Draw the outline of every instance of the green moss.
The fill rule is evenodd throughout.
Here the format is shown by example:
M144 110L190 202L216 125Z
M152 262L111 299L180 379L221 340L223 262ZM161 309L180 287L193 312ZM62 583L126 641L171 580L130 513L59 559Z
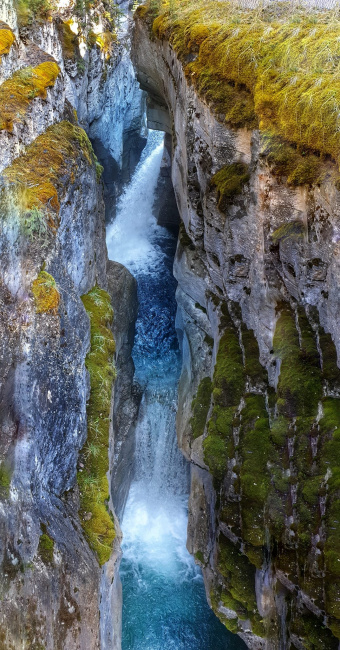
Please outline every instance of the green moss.
M267 132L262 135L263 148L260 156L266 159L273 174L280 177L285 177L290 185L297 186L306 184L311 185L321 183L330 171L329 164L328 166L317 156L307 150L303 152L299 151L281 137L275 136L273 133ZM335 175L336 180L339 177Z
M245 371L247 376L256 384L263 383L267 383L267 373L265 369L261 364L259 360L259 347L253 331L243 326L242 329L242 340L245 352Z
M332 634L323 624L321 620L307 612L302 615L300 614L294 618L292 625L292 632L301 638L306 650L337 650L338 646L338 641Z
M62 193L67 181L74 182L77 166L82 160L92 166L97 160L93 152L92 146L84 130L65 120L50 127L31 144L26 149L25 154L15 159L13 163L3 171L3 175L11 184L11 189L15 196L19 214L25 219L28 212L35 208L44 212L49 226L55 231L58 224L58 216L60 208L59 197Z
M91 333L91 347L86 359L86 366L89 372L91 389L87 410L88 434L86 443L82 451L84 469L77 474L80 493L80 518L85 535L91 547L97 555L100 564L104 564L110 557L115 536L114 522L108 509L109 489L107 474L109 467L108 451L112 387L115 376L115 369L113 363L113 356L115 349L114 339L109 327L113 317L113 311L111 305L110 296L96 285L86 295L82 296L83 304L90 319Z
M240 473L240 484L242 492L242 507L243 539L254 546L261 546L265 543L264 534L265 527L264 514L264 509L270 486L270 481L267 468L270 452L270 430L264 395L255 394L245 396L245 406L241 413L240 450L243 460Z
M303 152L308 150L330 155L339 162L338 108L340 95L340 82L337 76L338 57L340 52L338 36L338 21L331 10L316 13L297 7L293 12L284 4L278 12L265 7L256 10L244 9L232 3L215 2L211 0L201 5L190 0L176 4L176 10L170 13L166 2L161 3L152 29L155 36L169 39L178 55L182 59L188 78L213 106L219 112L223 111L228 121L228 94L234 90L235 94L230 103L236 107L235 96L237 92L242 93L235 112L240 116L238 127L254 125L256 117L262 130L271 132L285 141L294 144ZM309 182L315 171L309 163L302 168L297 165L291 181L295 183ZM152 12L144 12L144 20Z
M289 308L284 308L277 322L273 342L275 355L281 359L280 375L278 386L278 404L280 414L288 417L301 416L316 416L318 403L322 396L321 371L314 334L309 326L306 332L300 347L299 338L294 315Z
M255 567L251 564L246 556L241 554L233 543L221 534L218 541L219 549L217 565L219 571L225 579L227 587L233 599L239 602L244 607L247 612L257 612L255 588Z
M208 434L203 443L205 461L214 477L218 480L222 480L226 468L227 458L233 454L233 447L232 428L234 416L240 402L245 387L245 374L242 353L237 332L226 310L223 319L223 326L225 330L220 340L213 377L213 406L212 415L208 424Z
M14 123L22 121L32 100L37 97L46 98L46 94L47 88L53 87L60 71L56 62L52 61L46 61L33 68L31 67L21 69L13 74L11 78L3 82L0 86L0 130L12 131Z
M250 177L249 174L248 166L240 162L238 163L234 163L227 165L217 172L211 179L210 183L212 187L216 188L217 191L218 207L221 211L225 211L228 204L232 202L233 198L241 193L244 185L248 182Z
M0 465L0 497L5 498L9 495L9 491L11 480L12 473L10 467L4 462L3 461Z
M222 407L227 407L238 406L244 390L245 382L245 373L243 365L242 351L240 345L238 335L236 329L230 324L228 328L221 337L218 351L216 361L213 380L213 394L215 403Z
M319 331L319 340L322 353L323 363L323 375L325 379L331 387L340 387L340 370L337 364L337 352L334 343L332 339L331 334L327 333L320 326Z
M192 411L191 426L193 438L195 439L202 435L203 435L211 400L212 384L210 377L205 377L199 384L196 395L192 402Z
M48 535L46 527L43 523L41 526L42 534L40 535L38 549L38 553L45 564L50 564L53 562L54 544L54 540Z
M261 548L252 546L253 545L247 544L246 543L245 550L245 554L253 565L258 569L260 570L262 568L264 560L264 556L262 546Z
M30 25L35 21L42 22L48 19L51 15L54 5L53 1L49 0L16 0L16 6L18 21L20 26L22 27Z
M56 314L60 299L60 295L55 281L52 275L51 275L45 271L41 271L36 279L32 284L32 292L34 297L36 310L37 313L43 313L52 312Z
M274 244L279 244L279 243L287 240L296 241L303 238L305 230L303 223L300 221L294 221L285 223L278 228L272 232L271 236Z
M205 565L205 562L203 554L201 551L197 551L195 554L195 559L203 565Z
M70 60L75 62L81 60L79 48L79 40L77 35L71 28L73 21L72 19L67 21L60 21L57 26L62 47L63 52L63 56L66 60Z

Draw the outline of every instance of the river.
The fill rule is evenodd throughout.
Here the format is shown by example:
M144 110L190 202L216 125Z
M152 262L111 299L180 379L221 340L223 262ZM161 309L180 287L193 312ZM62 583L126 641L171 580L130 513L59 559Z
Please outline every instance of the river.
M189 490L189 466L178 449L175 429L177 390L181 361L174 323L176 310L175 294L176 282L171 271L176 245L176 238L164 228L158 226L152 212L163 147L163 134L150 131L147 144L132 180L119 200L116 220L108 227L107 238L109 258L122 263L133 273L138 283L139 307L133 356L136 369L136 381L142 386L143 394L136 429L135 475L129 493L122 521L123 541L123 557L120 571L123 587L123 615L122 650L236 650L245 648L244 643L224 627L210 609L207 603L201 571L186 548L188 494Z

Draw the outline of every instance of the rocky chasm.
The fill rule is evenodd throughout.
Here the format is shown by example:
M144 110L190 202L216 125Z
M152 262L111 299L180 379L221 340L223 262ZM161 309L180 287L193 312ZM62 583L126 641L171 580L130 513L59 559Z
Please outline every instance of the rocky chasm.
M149 127L166 132L156 211L159 222L175 230L181 219L173 272L178 283L176 327L182 355L177 408L177 441L191 469L187 547L202 570L208 602L224 626L255 650L338 650L340 634L339 583L339 500L338 488L340 407L339 340L339 263L338 240L339 193L333 158L325 158L330 173L317 182L301 170L301 149L288 149L287 159L295 161L293 171L285 169L278 141L268 143L249 108L251 101L244 87L230 84L228 99L242 107L242 119L224 115L195 80L209 31L188 22L185 42L175 38L154 7L136 10L131 47L129 29L113 27L118 14L111 5L94 2L56 7L1 0L0 25L1 256L0 275L0 437L1 557L0 646L3 650L120 649L122 592L119 575L121 535L119 523L133 477L136 421L142 392L133 380L134 368L131 356L138 305L135 279L119 262L108 262L104 223L115 218L117 198L134 169L146 140L145 105ZM309 160L313 174L318 163L313 152ZM137 79L130 59L130 45Z

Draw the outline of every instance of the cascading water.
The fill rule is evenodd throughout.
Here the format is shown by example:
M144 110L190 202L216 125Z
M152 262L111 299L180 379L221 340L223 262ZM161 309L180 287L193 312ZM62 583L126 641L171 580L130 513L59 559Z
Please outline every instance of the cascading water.
M108 229L107 238L109 257L124 264L137 277L140 308L136 328L134 355L136 379L144 390L136 430L135 478L131 486L122 522L123 538L123 559L121 565L121 575L123 586L123 621L122 650L237 650L245 647L242 641L227 631L214 615L207 604L201 572L186 549L187 505L189 486L189 468L178 448L175 431L176 391L180 368L180 357L174 325L176 306L174 295L176 284L172 274L172 266L176 243L175 238L166 230L157 225L152 209L163 147L163 139L160 133L150 132L146 149L132 181L120 199L115 222Z

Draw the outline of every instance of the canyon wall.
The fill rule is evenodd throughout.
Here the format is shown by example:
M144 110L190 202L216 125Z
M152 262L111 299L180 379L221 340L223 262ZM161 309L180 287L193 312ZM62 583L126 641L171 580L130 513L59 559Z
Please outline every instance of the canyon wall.
M340 372L336 361L339 350L339 226L340 194L336 183L327 179L317 184L288 184L284 173L276 173L260 131L231 127L207 105L188 81L183 65L170 43L150 33L150 21L144 11L137 12L132 52L141 87L149 93L147 105L149 125L172 133L172 179L182 223L174 267L178 304L177 327L183 355L183 367L180 381L177 431L180 448L191 462L192 478L189 508L188 548L202 568L209 602L221 621L254 649L338 649L340 635L338 466L340 461L338 445Z
M19 6L18 15L10 0L3 1L0 10L0 123L1 161L0 194L0 318L1 340L0 363L0 479L1 561L0 646L5 649L120 648L120 607L111 608L122 599L118 571L121 534L109 492L115 452L113 414L119 412L125 399L124 384L131 382L131 326L136 310L135 286L126 269L110 267L108 280L105 238L105 198L109 213L123 176L133 167L135 154L123 150L128 134L134 134L137 151L142 145L142 98L123 42L111 42L109 47L87 29L79 38L71 31L72 19L80 21L65 4L60 12L29 14L30 3ZM101 180L102 169L87 135L92 137L98 154L107 165L107 184ZM103 6L91 8L97 12L97 25L106 20ZM126 312L122 323L118 304L124 295ZM120 373L114 392L114 357ZM113 327L117 348L111 330L112 308L118 312Z

